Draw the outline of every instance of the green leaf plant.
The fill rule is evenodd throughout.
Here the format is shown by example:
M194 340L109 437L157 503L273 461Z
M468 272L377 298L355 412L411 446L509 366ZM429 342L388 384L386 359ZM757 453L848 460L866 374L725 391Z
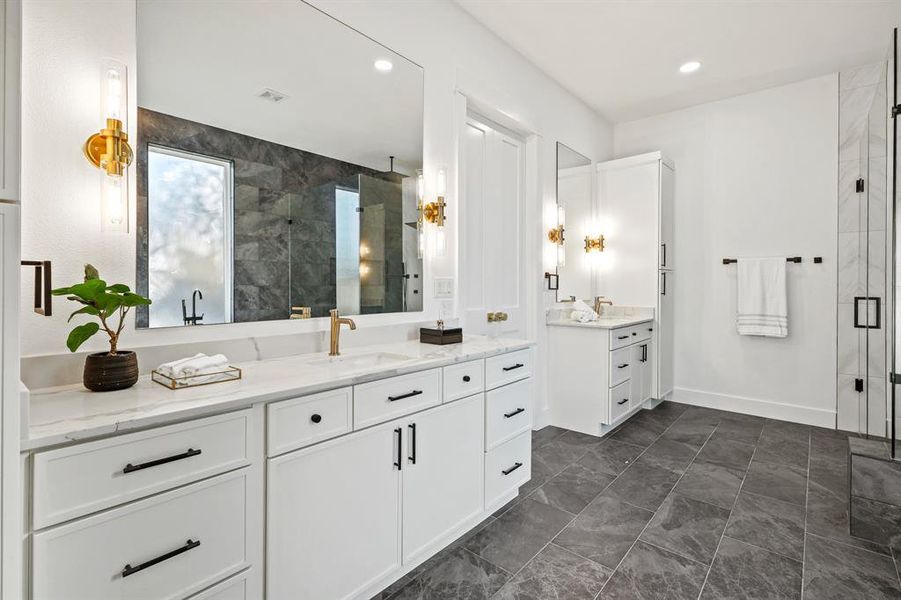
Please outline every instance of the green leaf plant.
M115 284L109 285L101 279L98 270L87 263L83 282L68 287L51 290L54 296L67 296L68 300L84 305L69 316L69 322L77 315L88 315L97 318L98 322L93 320L75 327L68 335L67 346L71 352L75 352L84 342L103 329L109 337L110 350L109 355L116 355L120 335L124 327L125 318L131 308L141 305L151 305L151 300L132 292L128 286L123 284ZM112 324L116 315L118 315L118 323Z

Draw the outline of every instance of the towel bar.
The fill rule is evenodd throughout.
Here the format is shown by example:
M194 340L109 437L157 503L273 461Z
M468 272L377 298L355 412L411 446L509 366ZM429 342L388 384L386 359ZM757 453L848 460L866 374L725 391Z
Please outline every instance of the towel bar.
M790 257L786 258L786 262L797 263L802 263L803 259L799 256L794 257ZM737 263L738 261L737 259L727 258L723 258L721 263L725 265L730 264ZM815 262L819 262L816 259Z

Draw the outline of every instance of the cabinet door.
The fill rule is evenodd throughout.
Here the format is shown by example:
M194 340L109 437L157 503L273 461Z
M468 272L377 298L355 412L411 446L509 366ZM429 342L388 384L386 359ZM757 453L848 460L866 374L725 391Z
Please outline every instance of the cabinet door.
M675 269L674 249L674 171L661 161L660 166L660 217L659 221L660 233L660 257L659 268L664 269Z
M644 360L641 364L640 370L642 372L640 397L643 402L653 397L653 392L655 361L654 346L652 340L649 340L641 345L644 346Z
M405 421L405 447L403 473L403 545L404 562L411 562L434 550L433 545L456 530L483 510L484 410L484 394L479 394L426 412Z
M355 597L364 589L400 566L400 483L401 433L399 424L390 423L268 460L267 598L271 600L304 600L339 599Z
M657 340L656 356L657 388L654 392L655 398L663 399L672 392L674 383L673 361L674 357L674 316L675 272L660 272L661 286L658 302Z

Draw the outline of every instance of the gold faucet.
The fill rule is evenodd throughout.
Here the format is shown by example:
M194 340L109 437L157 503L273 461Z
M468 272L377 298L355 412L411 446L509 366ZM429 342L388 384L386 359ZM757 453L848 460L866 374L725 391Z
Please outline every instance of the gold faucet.
M601 313L601 309L602 305L607 304L605 305L613 306L613 301L602 296L596 296L594 303L594 310L599 316Z
M330 310L330 347L329 356L339 356L339 342L340 326L343 324L348 325L351 330L357 329L355 323L352 319L344 317L339 317L338 310L337 308Z

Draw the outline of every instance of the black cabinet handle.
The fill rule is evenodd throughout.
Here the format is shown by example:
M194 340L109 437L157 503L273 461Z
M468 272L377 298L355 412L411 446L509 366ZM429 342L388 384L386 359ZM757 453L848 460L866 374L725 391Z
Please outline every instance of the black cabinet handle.
M648 345L643 343L642 348L642 357L641 362L647 362L648 358Z
M316 424L321 423L322 419L321 415L317 414L313 414L311 417L311 421Z
M410 430L411 436L411 454L408 459L412 465L416 463L416 423L412 423L407 426Z
M468 383L469 382L471 381L471 377L468 375L464 375L462 378L463 381Z
M520 363L508 367L504 367L502 370L506 372L514 370L520 368L524 367L524 364Z
M628 402L630 400L627 398L617 402L618 405L622 405Z
M188 458L199 455L202 453L201 449L196 449L189 448L186 452L179 454L135 465L129 462L123 469L123 473L126 474L137 471Z
M511 418L521 413L525 412L525 408L520 407L513 411L509 413L505 413L504 416L506 418Z
M514 465L507 469L506 470L502 470L502 474L506 476L510 474L522 466L524 464L520 462L516 462Z
M625 363L618 365L617 369L622 369L629 366L629 364L628 363Z
M661 272L662 278L662 288L661 295L666 295L666 272Z
M402 428L399 427L394 429L394 433L396 437L397 448L396 453L396 459L393 464L398 470L402 470L402 459L401 455L402 449Z
M618 336L618 338L616 339L621 340L627 339L631 336L627 335L623 335L625 336Z
M661 244L662 248L662 266L666 266L667 265L666 252L666 245L667 244L663 243Z
M388 401L392 402L412 397L423 394L423 390L413 390L411 392L397 396L389 396Z
M200 541L188 539L184 546L143 563L133 567L129 563L122 569L121 576L124 578L172 558L200 546Z

